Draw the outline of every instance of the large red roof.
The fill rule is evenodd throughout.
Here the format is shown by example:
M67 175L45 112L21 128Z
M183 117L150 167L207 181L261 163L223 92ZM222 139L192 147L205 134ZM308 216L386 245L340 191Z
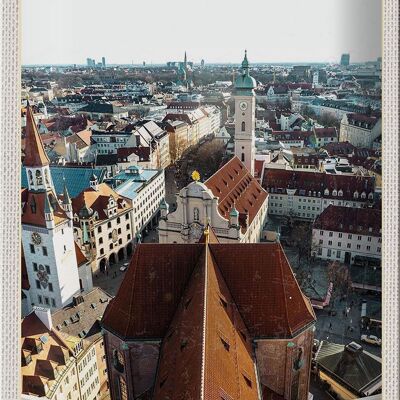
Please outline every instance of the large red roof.
M252 341L256 338L290 338L314 323L315 317L309 301L302 294L280 244L219 244L211 231L212 244L204 237L204 243L192 244L142 244L138 246L119 291L106 310L102 321L104 328L126 340L145 339L163 339L161 348L153 399L194 399L203 396L208 399L229 398L254 400L259 398Z
M219 212L224 218L229 219L229 214L234 205L239 212L239 222L243 232L252 222L267 198L268 194L246 168L236 155L222 167L204 183L213 193L217 197L219 198L218 207ZM248 226L246 223L246 215L248 215Z
M337 232L343 232L371 236L381 236L382 218L381 210L369 208L357 208L329 205L317 218L313 224L313 228Z
M338 174L331 174L318 172L298 171L271 169L264 171L263 187L271 193L285 193L287 189L297 189L296 195L307 195L317 196L319 192L321 197L326 197L331 198L333 189L338 191L342 190L343 194L342 199L347 200L353 200L356 190L359 195L365 191L366 196L374 192L375 184L374 178L370 176L361 176ZM329 189L329 195L324 195L325 189ZM304 190L303 194L299 192Z

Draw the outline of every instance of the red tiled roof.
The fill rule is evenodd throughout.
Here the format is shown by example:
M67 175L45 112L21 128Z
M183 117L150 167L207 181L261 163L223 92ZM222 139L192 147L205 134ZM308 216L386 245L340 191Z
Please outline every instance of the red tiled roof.
M117 151L118 161L123 161L132 154L134 154L138 156L141 162L142 161L148 161L150 158L150 147L126 147L124 148L118 148Z
M29 167L38 167L42 166L49 165L49 159L46 153L45 154L43 143L36 126L31 108L28 104L26 118L25 141L25 149L24 166Z
M373 126L378 122L378 118L373 116L369 116L362 114L354 113L350 113L352 114L347 114L347 117L348 121L360 122L364 122L365 123L370 124Z
M318 167L319 163L319 159L318 155L313 155L311 154L307 155L303 155L293 154L293 161L295 165L312 165L316 167Z
M329 156L338 156L352 154L354 150L356 147L349 142L336 142L334 143L330 143L324 146L323 148L328 152Z
M262 174L264 167L265 160L255 160L254 163L254 174L255 178L260 179L262 176Z
M328 127L326 128L314 128L314 131L317 138L336 137L338 137L338 133L337 132L336 127Z
M91 188L84 189L76 198L72 199L72 205L74 214L79 214L79 212L86 204L86 207L90 208L94 211L97 211L100 220L104 220L109 218L105 212L111 195L117 203L118 206L117 209L118 214L122 212L127 211L132 205L131 200L120 195L116 192L109 186L105 183L98 184L98 189L97 191ZM128 204L125 208L121 205L124 200Z
M373 236L381 236L382 216L380 209L344 207L329 205L316 219L313 225L313 229L319 229L338 232L354 233L355 234Z
M309 301L303 295L279 244L238 244L201 243L197 244L140 244L137 248L120 289L105 311L102 323L104 328L125 339L163 339L161 349L153 398L157 400L166 398L183 399L200 399L201 389L206 399L228 398L258 400L258 391L252 340L256 338L290 338L315 322L315 317Z
M293 141L294 140L302 140L307 141L313 133L312 131L303 131L298 130L294 131L273 131L272 133L272 137L276 140L286 141L287 140Z
M280 244L273 243L269 244L208 244L213 260L213 268L218 268L251 335L255 337L291 337L314 320L314 315L308 301L303 295L294 277ZM103 326L123 338L161 338L165 336L189 280L193 280L195 267L204 260L205 244L141 244L137 248L117 295L112 301L104 314Z
M49 197L53 196L55 200L51 203L54 208L53 210L54 220L56 225L68 219L68 218L64 211L61 207L57 200L57 197L53 191L43 192L32 192L26 191L26 196L23 207L22 214L21 222L24 224L46 227L45 212L45 200L47 194Z
M220 213L224 218L229 219L229 214L234 204L239 213L239 222L243 231L247 230L246 215L248 215L248 223L250 225L264 203L268 195L253 176L249 172L239 158L235 156L222 167L204 183L213 193L219 199L218 204L218 209Z
M332 192L334 189L343 191L343 200L352 200L355 190L360 194L364 191L367 195L374 192L375 184L374 178L369 176L363 176L331 174L316 172L282 170L274 169L268 169L264 171L263 187L270 192L286 192L286 189L296 189L298 195L300 190L304 190L304 195L308 195L309 191L318 193L320 192L321 197L329 198L333 197ZM325 189L329 190L329 195L324 194Z
M87 263L89 261L83 253L79 246L75 241L74 243L76 255L76 258L78 267Z

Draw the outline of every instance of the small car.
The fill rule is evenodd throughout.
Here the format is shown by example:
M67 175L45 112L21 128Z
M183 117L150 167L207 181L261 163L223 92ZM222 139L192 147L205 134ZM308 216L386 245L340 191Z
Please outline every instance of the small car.
M361 335L361 341L363 341L363 342L378 346L381 346L382 342L382 340L381 339L374 335Z

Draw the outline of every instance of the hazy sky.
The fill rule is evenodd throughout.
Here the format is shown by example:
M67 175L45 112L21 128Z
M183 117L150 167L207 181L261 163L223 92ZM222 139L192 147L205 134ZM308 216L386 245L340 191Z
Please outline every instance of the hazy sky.
M186 48L189 60L197 62L204 58L206 62L240 62L247 47L250 62L298 62L339 61L341 53L350 52L352 62L376 59L381 54L381 0L175 0L22 0L22 23L23 39L22 64L65 64L70 63L85 64L87 56L98 60L105 55L107 63L164 63L169 60L181 60Z

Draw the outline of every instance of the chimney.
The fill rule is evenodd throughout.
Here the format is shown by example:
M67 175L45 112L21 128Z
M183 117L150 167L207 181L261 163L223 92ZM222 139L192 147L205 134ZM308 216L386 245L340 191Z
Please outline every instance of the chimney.
M53 328L51 313L49 308L39 307L40 306L35 306L34 305L33 310L36 315L46 327L50 330L54 329Z

